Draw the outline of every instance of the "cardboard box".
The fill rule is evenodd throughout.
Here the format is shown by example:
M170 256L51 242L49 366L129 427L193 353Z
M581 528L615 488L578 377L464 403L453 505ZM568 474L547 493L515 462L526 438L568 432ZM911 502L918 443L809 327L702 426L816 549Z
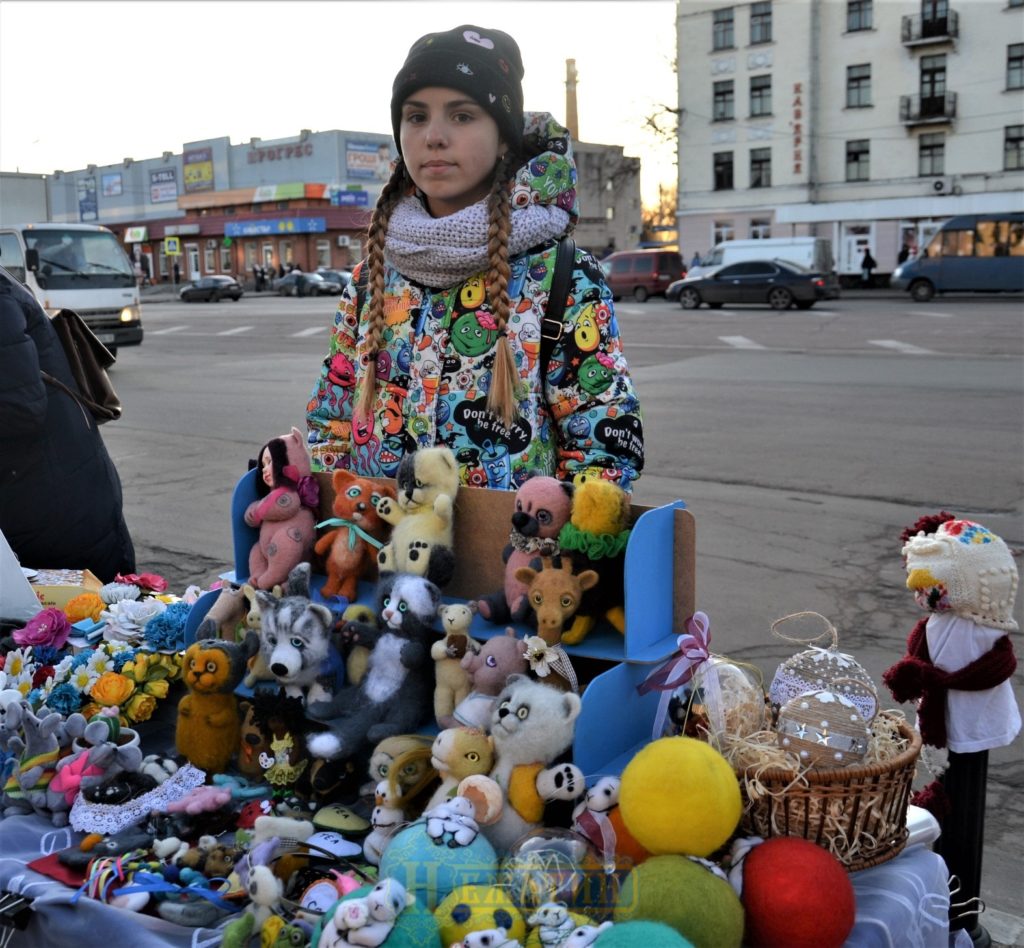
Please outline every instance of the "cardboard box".
M43 569L38 571L31 584L33 590L43 607L55 607L63 609L70 600L86 592L98 593L103 584L90 570L59 569L51 570Z

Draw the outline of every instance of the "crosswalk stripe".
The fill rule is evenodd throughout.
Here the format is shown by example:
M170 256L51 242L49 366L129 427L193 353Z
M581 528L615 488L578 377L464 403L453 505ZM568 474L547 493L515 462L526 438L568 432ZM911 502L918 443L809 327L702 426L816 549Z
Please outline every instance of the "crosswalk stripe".
M907 315L917 316L921 316L937 318L952 318L953 314L949 312L923 311L918 310L916 311L910 311Z
M719 340L733 347L740 349L756 350L765 349L766 347L744 336L719 336Z
M187 329L188 326L182 325L180 326L175 326L164 329L153 331L147 331L145 335L161 335L174 333L183 331Z
M216 333L219 336L232 336L250 331L254 327L250 326L242 326Z
M319 326L311 327L295 333L291 334L293 338L308 337L326 330L328 327L325 325Z
M870 344L894 350L903 354L914 355L934 355L934 351L930 350L897 340L867 340Z

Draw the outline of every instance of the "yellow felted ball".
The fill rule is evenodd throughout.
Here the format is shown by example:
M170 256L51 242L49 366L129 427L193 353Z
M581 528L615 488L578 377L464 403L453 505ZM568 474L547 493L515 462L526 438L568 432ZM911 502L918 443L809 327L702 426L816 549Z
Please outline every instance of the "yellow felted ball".
M731 767L718 751L702 741L685 737L669 737L654 741L639 751L627 765L621 776L620 807L623 820L633 837L652 854L682 854L703 857L710 855L727 841L741 818L742 804L738 781Z
M503 890L494 886L480 885L465 885L454 888L441 902L433 913L437 922L442 946L447 946L462 942L468 933L501 927L507 931L509 940L524 941L526 936L526 924L522 913Z

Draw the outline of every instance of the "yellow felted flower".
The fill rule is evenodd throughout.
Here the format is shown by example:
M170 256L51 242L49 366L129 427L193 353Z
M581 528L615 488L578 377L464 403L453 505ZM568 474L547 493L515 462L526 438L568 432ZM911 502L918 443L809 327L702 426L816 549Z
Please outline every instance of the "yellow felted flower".
M65 614L72 623L78 622L87 618L97 622L106 606L102 599L95 593L87 592L72 598L64 607Z
M124 675L116 672L104 672L95 682L90 692L90 696L97 704L113 707L119 707L135 692L135 684Z
M155 698L162 699L167 696L169 689L169 683L164 679L154 679L146 682L141 689L145 694L153 696Z
M149 720L156 708L157 703L156 698L148 694L142 693L136 693L130 699L124 708L125 715L133 722L140 722Z

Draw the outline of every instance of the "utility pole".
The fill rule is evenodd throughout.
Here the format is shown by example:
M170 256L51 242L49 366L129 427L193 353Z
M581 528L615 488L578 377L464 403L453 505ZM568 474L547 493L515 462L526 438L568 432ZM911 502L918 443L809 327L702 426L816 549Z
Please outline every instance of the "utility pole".
M576 83L577 79L577 73L574 59L566 59L566 126L574 141L579 141Z

